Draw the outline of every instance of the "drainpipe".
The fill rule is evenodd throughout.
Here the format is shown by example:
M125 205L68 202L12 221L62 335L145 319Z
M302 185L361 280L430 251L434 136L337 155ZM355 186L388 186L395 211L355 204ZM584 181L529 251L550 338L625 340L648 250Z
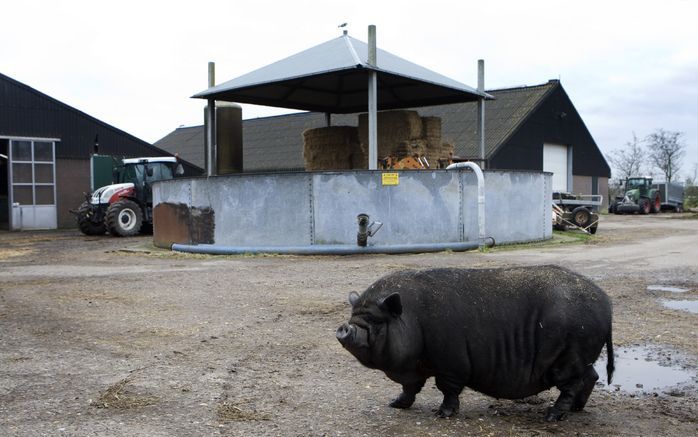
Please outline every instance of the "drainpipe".
M478 165L472 162L462 162L460 163L455 163L448 166L447 169L451 169L470 168L476 175L477 179L478 201L478 238L480 251L485 248L487 238L485 235L485 197L484 176L482 171ZM494 241L490 236L489 238L492 239L492 246Z

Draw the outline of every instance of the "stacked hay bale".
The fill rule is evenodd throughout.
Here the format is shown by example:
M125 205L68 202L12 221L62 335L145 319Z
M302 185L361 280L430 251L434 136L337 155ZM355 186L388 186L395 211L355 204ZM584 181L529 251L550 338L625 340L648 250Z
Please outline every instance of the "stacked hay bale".
M426 157L432 169L438 167L439 160L448 160L453 153L453 145L442 143L442 123L440 117L420 117L417 111L397 110L378 113L378 139L377 150L379 159L391 156L397 160L413 156ZM361 146L366 154L368 147L368 119L367 114L360 114L358 130Z
M359 143L357 127L349 126L332 126L310 129L303 132L304 146L303 154L306 171L321 170L343 170L357 168L357 163L362 164L365 160L364 169L367 165L367 159Z
M422 117L423 135L424 139L426 140L427 146L425 155L430 163L435 163L443 157L442 133L441 117Z
M422 119L416 111L399 110L395 111L378 112L377 117L378 130L377 135L377 154L380 159L391 155L399 159L416 154L423 155L426 149L426 142L422 137ZM368 114L360 114L358 126L359 139L363 147L368 150Z

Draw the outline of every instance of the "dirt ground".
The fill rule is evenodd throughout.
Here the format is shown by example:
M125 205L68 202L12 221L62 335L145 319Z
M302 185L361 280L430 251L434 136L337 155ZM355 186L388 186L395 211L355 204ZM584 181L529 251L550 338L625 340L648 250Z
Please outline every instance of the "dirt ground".
M484 252L330 257L273 256L231 257L178 254L153 248L150 236L127 239L86 237L76 231L27 232L17 233L0 232L0 435L7 436L180 436L203 435L355 436L570 435L647 435L684 436L698 434L698 314L665 308L660 299L698 299L698 221L689 214L663 214L655 216L604 216L596 237L572 244L567 234L543 245L498 248ZM584 412L570 414L565 421L549 425L542 420L546 406L558 396L555 388L525 401L496 400L465 389L461 396L461 412L452 419L436 419L431 412L442 400L431 379L410 410L393 410L386 405L401 389L379 372L363 368L335 339L334 330L349 317L348 292L361 291L380 276L399 269L444 266L482 267L559 264L589 276L607 291L614 303L614 344L618 353L623 347L648 347L660 361L691 373L688 382L658 390L629 392L597 386ZM650 285L669 285L689 290L680 294L646 289Z

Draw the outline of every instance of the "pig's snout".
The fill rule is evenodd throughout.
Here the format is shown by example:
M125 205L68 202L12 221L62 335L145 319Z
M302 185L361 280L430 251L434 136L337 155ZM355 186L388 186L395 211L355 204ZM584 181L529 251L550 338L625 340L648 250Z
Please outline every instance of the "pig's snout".
M345 323L339 327L336 331L336 338L342 345L346 345L354 337L356 330L356 326Z

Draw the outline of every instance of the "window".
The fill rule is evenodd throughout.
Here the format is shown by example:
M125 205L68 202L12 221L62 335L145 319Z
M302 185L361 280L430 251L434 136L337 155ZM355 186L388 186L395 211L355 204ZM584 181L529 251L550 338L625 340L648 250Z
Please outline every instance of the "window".
M55 205L55 182L54 143L46 141L11 140L11 164L12 201L21 205Z

